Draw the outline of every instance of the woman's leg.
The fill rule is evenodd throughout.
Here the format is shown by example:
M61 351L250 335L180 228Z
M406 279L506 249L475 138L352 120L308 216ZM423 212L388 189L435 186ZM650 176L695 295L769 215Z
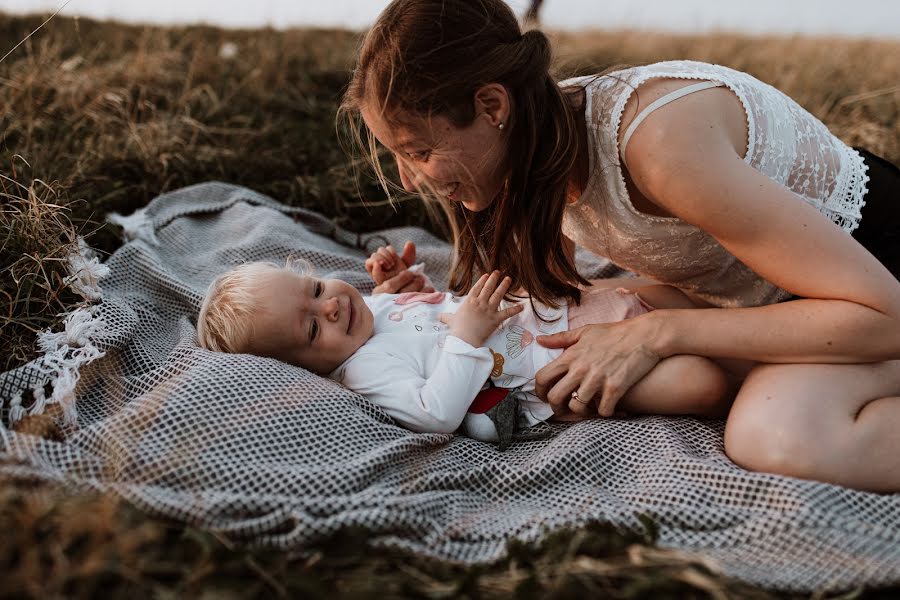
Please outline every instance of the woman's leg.
M883 492L900 492L900 360L879 363L842 365L827 364L791 365L759 365L752 370L738 393L726 424L725 443L726 454L737 464L751 470L768 472L833 483L856 489Z

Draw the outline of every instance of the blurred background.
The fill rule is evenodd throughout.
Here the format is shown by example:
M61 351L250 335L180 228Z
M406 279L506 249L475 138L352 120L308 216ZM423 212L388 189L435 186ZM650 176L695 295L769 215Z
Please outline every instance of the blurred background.
M691 33L718 31L818 35L831 35L900 38L900 2L892 0L757 0L750 2L734 0L543 0L539 12L541 23L548 28L572 30L587 29L629 29ZM71 0L61 14L66 15L162 24L203 23L227 27L266 27L282 28L302 26L365 28L390 0L258 0L251 2L239 0ZM16 14L56 11L65 0L0 0L0 11ZM533 0L508 0L519 15L527 13Z

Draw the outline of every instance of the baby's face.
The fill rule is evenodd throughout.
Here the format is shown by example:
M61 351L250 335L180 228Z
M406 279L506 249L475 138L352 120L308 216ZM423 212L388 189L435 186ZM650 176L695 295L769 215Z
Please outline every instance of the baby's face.
M258 309L254 319L254 331L250 351L255 354L272 357L326 375L336 368L372 336L374 318L358 290L344 281L333 279L326 280L301 276L286 270L264 274L257 297Z

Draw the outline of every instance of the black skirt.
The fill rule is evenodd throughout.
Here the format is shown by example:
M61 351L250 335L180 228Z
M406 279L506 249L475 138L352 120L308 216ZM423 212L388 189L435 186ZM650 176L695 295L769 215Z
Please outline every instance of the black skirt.
M862 209L860 224L851 235L882 263L900 281L900 169L892 163L861 148L855 148L862 156L868 167L868 190L865 196L865 204Z

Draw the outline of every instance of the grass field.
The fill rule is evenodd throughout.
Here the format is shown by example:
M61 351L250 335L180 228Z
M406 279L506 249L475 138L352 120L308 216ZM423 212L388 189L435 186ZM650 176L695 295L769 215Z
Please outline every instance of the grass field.
M63 260L77 232L87 236L91 245L108 254L121 243L114 227L101 225L106 212L130 213L161 192L213 178L250 187L289 204L313 208L351 229L368 230L403 224L429 225L419 203L403 201L397 211L384 204L383 195L369 178L357 179L334 134L334 113L351 64L358 36L342 31L226 31L209 28L148 28L56 18L0 62L0 228L1 232L0 343L4 349L4 371L35 357L35 332L58 322L57 314L72 307L77 300L65 290ZM473 570L380 552L370 557L352 531L304 557L241 550L210 534L142 515L112 498L67 495L51 487L5 481L0 489L0 597L203 597L207 598L359 596L473 597L581 597L587 593L613 598L704 597L789 597L724 579L702 558L653 548L652 539L627 539L604 528L558 534L541 548L511 547L511 557L500 564ZM900 163L900 43L823 39L653 35L621 32L555 35L560 76L594 72L613 65L682 58L710 61L747 71L789 93L843 139ZM0 17L0 57L24 38L44 19ZM893 595L900 590L854 591L847 597Z

